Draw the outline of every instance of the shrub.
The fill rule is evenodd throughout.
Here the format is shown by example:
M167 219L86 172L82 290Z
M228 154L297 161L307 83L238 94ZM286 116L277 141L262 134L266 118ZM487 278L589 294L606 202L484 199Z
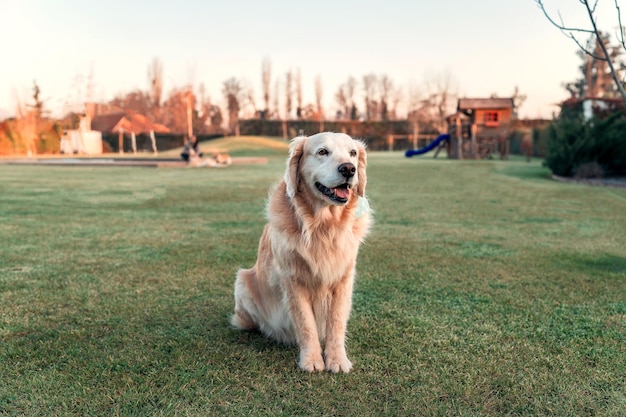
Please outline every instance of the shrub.
M595 118L589 121L583 121L580 115L563 115L550 125L548 136L548 154L546 158L546 164L554 174L562 176L586 175L595 176L602 172L609 176L622 175L626 174L626 115L622 112L617 112L604 119Z

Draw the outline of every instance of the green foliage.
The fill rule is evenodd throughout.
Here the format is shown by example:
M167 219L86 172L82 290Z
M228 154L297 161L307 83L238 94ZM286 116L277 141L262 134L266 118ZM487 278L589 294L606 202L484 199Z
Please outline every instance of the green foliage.
M546 164L554 174L561 176L574 176L580 168L589 164L598 164L607 176L626 175L626 115L622 112L617 112L604 119L595 118L589 121L583 121L580 113L563 113L560 118L550 125L548 133L548 155L546 159Z

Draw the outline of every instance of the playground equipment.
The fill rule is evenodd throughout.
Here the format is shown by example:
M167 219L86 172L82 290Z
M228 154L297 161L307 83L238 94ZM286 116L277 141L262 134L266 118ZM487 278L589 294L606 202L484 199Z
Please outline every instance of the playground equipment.
M428 152L439 146L446 145L450 140L450 134L440 134L436 139L426 146L419 149L413 150L408 150L404 153L406 157L411 157L416 155L420 155Z
M437 147L436 157L439 151L445 146L448 158L455 159L492 159L494 154L499 153L501 159L508 159L510 144L511 131L516 127L517 121L514 111L514 98L505 98L492 97L488 98L459 98L456 113L446 117L447 127L447 134L443 134L430 144L420 149L406 151L406 157L425 153Z

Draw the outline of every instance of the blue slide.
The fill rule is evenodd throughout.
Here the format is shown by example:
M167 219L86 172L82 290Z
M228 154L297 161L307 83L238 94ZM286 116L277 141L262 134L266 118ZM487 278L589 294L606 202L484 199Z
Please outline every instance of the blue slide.
M411 157L415 155L420 155L426 153L430 151L436 147L444 141L449 141L451 135L447 134L440 134L436 139L426 146L422 148L415 150L408 150L404 153L406 157Z

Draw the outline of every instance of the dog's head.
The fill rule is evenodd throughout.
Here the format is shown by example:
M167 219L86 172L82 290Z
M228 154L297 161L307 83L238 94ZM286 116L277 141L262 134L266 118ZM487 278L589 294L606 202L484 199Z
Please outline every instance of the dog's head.
M345 134L325 132L308 137L297 137L292 140L285 178L288 197L293 198L304 183L317 198L329 204L338 205L345 205L350 199L353 192L363 197L365 192L367 156L364 143L356 140Z

